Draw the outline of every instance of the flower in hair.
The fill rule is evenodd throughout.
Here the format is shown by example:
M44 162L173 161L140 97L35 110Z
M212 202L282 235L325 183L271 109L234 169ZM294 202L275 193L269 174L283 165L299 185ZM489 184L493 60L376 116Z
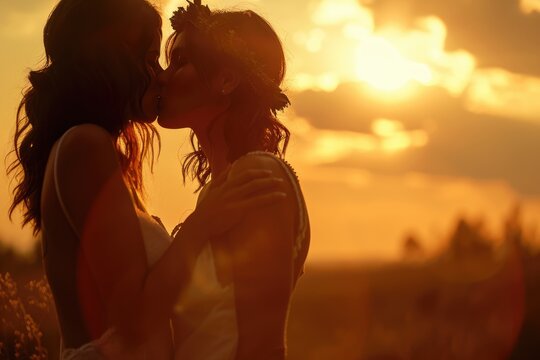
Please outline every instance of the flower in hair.
M187 0L188 4L187 8L180 7L175 11L170 19L172 27L174 30L179 32L183 30L188 23L189 23L199 28L203 25L208 23L212 13L207 4L203 6L201 0L195 0L192 2Z

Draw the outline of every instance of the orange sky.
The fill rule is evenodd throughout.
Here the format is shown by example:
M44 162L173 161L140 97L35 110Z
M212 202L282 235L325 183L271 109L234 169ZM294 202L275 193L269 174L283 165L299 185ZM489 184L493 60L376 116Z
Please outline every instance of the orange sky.
M257 10L272 23L284 41L289 67L286 83L293 105L282 118L294 133L289 158L300 174L310 212L313 236L312 261L390 258L398 256L403 235L411 231L418 233L429 249L437 249L458 214L486 218L494 232L516 200L523 202L527 220L531 225L540 218L540 167L537 162L540 144L540 47L535 41L540 37L540 17L538 1L486 0L465 1L399 0L253 0L249 1L217 0L208 2L214 8L235 6ZM55 0L23 0L0 4L0 39L3 50L0 60L0 153L6 154L14 127L14 116L27 69L37 66L42 56L41 29ZM169 228L187 216L194 205L193 184L183 189L179 171L179 158L187 149L186 133L160 129L163 137L162 155L153 177L148 177L149 203L153 212L161 216ZM7 220L6 213L11 194L5 177L0 174L0 238L23 250L31 244L29 231ZM178 1L165 1L160 5L166 17L177 7ZM165 34L171 32L166 23Z

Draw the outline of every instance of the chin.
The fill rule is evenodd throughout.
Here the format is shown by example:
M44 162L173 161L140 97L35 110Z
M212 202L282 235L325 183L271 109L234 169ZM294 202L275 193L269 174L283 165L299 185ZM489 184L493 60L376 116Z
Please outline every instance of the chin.
M157 112L153 112L149 114L145 114L142 116L138 117L134 119L133 120L137 122L142 123L150 124L156 121L157 119Z
M151 118L145 119L144 118L141 122L148 124L150 124L154 123L157 119L157 115Z
M176 129L178 128L174 122L170 121L170 119L165 116L158 115L157 122L162 128L171 129Z
M158 124L162 127L168 129L179 129L191 127L184 121L185 120L181 117L175 116L174 117L168 116L165 114L159 114L157 120Z

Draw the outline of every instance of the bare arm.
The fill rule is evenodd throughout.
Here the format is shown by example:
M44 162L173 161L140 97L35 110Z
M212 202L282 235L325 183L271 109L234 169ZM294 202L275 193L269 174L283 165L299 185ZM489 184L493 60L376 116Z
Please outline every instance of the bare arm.
M288 195L285 201L251 210L239 225L231 231L230 238L232 253L239 341L236 360L258 359L262 360L283 359L285 355L285 341L286 321L293 280L293 252L295 197L287 176L275 159L253 156L242 158L234 164L230 176L234 177L241 171L248 168L261 168L270 169L284 180L285 191Z

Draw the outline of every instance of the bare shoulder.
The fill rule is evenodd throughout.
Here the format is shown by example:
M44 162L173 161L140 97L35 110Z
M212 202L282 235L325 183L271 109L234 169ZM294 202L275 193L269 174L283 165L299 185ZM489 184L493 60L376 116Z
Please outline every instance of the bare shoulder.
M59 176L63 178L65 176L77 178L86 176L91 177L103 175L103 172L108 173L117 169L119 165L118 156L112 136L104 128L91 124L83 124L73 128L66 133L58 150L58 160L57 167Z
M262 206L255 207L246 212L241 223L232 229L229 235L230 244L242 249L233 253L243 254L243 258L236 258L237 264L243 264L253 271L270 271L274 276L277 271L286 270L282 263L293 263L285 259L292 257L296 214L298 210L295 193L291 178L287 173L287 169L279 158L271 154L255 152L243 156L233 163L228 177L239 177L247 171L252 170L271 170L273 177L281 178L284 182L279 186L279 190L287 195L284 200Z
M102 163L108 161L117 162L117 154L114 142L112 137L106 130L99 126L91 124L83 124L74 127L67 132L63 138L59 152L59 165L75 162L82 163L88 162L89 166L94 159Z
M113 140L110 134L106 130L99 126L92 124L83 124L74 127L66 133L62 145L63 150L67 149L74 150L78 149L83 150L98 150L114 148Z
M275 156L270 154L258 153L251 153L241 157L232 164L229 176L233 177L238 176L243 172L249 170L268 170L272 171L273 176L281 178L287 181L288 177L281 163L280 165L281 160Z
M95 125L85 124L70 129L58 144L54 173L58 196L61 198L76 227L82 231L89 210L98 199L106 199L108 209L113 208L112 204L114 196L124 191L122 180L122 171L113 138L105 129ZM116 191L115 195L109 192L112 188ZM103 209L102 214L107 213Z

